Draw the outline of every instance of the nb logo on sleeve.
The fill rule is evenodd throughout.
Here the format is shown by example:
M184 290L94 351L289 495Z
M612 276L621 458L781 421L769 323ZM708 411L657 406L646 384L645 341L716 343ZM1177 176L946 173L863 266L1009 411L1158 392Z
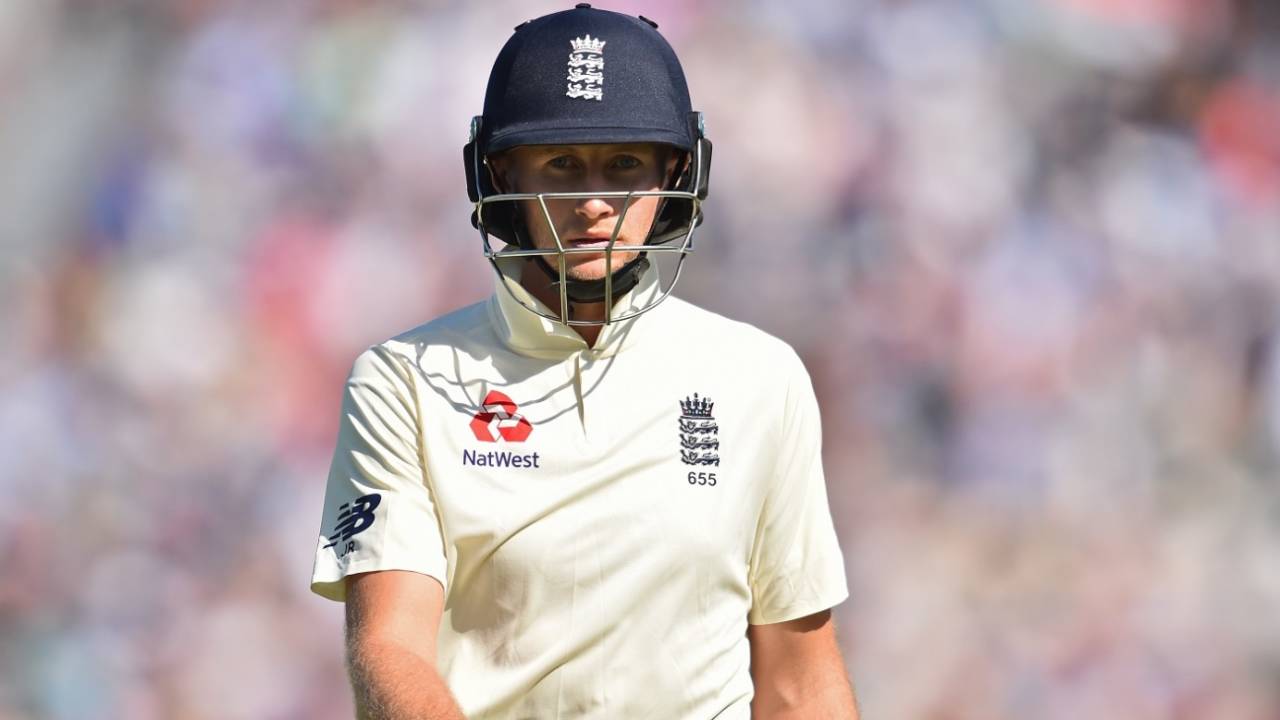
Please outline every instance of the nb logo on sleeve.
M352 538L370 527L375 521L374 512L381 502L381 496L375 492L358 498L352 502L343 504L339 509L339 514L334 529L328 537L330 541L324 548L333 547L339 543L345 543L337 552L340 558L355 549L355 542Z

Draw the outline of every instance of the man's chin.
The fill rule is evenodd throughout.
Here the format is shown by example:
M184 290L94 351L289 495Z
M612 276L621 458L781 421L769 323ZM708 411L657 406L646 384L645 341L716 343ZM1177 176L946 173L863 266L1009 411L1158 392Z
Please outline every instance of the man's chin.
M586 282L601 281L606 277L606 265L603 259L587 261L580 265L566 267L567 279ZM613 257L611 271L615 274L629 262L637 257L635 253L619 254Z

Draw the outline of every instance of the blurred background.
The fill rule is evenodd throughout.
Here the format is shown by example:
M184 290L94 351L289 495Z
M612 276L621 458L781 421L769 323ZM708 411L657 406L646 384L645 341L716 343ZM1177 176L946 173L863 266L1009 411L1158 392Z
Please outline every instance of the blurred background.
M708 219L678 295L783 336L806 358L824 411L828 481L853 595L835 614L865 716L881 720L1065 718L1274 720L1280 716L1280 8L1274 0L659 0L596 5L655 18L682 58L717 149ZM491 276L469 223L460 152L495 55L515 24L570 3L342 0L5 0L0 3L0 632L0 719L335 719L352 717L341 653L341 609L306 590L343 378L356 354L373 342L490 294Z

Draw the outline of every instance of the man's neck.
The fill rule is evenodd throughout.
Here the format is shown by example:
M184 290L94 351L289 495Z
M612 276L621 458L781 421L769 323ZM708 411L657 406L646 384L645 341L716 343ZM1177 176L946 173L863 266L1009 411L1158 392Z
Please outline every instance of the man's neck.
M547 274L539 269L526 266L520 277L520 285L539 301L558 314L562 305L560 295ZM592 321L603 322L606 317L605 303L577 303L570 301L568 305L569 319L580 321ZM599 335L602 325L567 325L582 337L589 347L594 347Z

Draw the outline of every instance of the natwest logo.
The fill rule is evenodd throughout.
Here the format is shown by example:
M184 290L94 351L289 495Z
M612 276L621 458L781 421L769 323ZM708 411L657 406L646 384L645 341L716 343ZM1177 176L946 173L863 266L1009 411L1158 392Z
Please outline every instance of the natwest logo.
M496 442L500 439L510 442L524 442L532 432L532 424L517 412L518 406L508 397L499 391L490 391L484 400L482 410L476 414L469 424L477 440L484 442Z

